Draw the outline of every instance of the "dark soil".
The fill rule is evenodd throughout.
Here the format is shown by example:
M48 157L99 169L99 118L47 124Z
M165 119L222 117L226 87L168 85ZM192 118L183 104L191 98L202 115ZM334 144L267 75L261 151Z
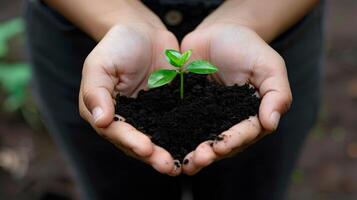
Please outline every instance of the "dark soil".
M179 90L179 79L177 78L169 85L147 91L140 91L136 99L123 96L117 96L117 104L116 113L124 117L126 121L144 133L150 136L152 141L156 144L166 149L176 159L182 161L184 156L196 148L201 142L209 140L216 140L218 135L241 121L257 114L260 103L260 99L255 96L255 89L247 84L242 86L224 86L209 80L203 75L188 75L185 81L185 95L184 99L180 99Z

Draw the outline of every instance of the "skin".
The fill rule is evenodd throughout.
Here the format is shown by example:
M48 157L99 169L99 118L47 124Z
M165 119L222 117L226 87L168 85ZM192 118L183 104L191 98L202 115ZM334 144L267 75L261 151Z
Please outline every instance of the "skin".
M107 139L127 154L149 164L159 172L174 176L182 173L193 175L213 162L234 155L276 129L282 114L288 110L292 100L285 64L281 56L267 44L295 23L315 6L318 0L271 0L268 7L258 0L228 0L209 16L192 32L186 36L180 46L172 33L170 33L159 19L139 1L135 0L94 0L89 4L84 0L46 0L47 4L58 11L99 42L84 62L79 102L81 116L102 136ZM152 143L148 137L123 121L113 122L114 112L114 96L119 92L124 95L135 96L139 90L145 88L147 79L151 72L159 66L167 66L162 53L164 49L193 50L193 59L206 59L219 67L219 73L212 77L226 85L249 82L256 87L263 100L259 109L259 119L255 116L236 125L222 133L223 141L215 142L213 146L209 145L210 141L204 142L185 157L190 161L181 168L175 167L173 159L168 152Z
M234 152L238 152L246 146L255 141L256 138L261 137L273 131L277 128L279 119L281 114L287 111L290 105L292 98L284 62L280 55L277 53L252 30L244 26L229 24L215 24L215 25L199 28L187 36L183 41L182 48L192 48L194 53L193 57L203 58L211 61L214 65L219 66L219 73L215 74L214 78L226 85L231 85L235 83L242 84L249 82L257 88L262 100L259 110L259 119L255 116L236 125L222 133L224 140L217 142L212 147L206 142L198 146L197 149L185 157L190 160L188 164L183 166L183 172L191 175L197 172L214 161L230 155Z

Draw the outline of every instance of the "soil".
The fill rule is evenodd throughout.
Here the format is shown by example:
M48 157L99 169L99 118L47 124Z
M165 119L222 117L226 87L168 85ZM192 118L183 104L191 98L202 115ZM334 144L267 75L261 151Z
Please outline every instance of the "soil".
M240 86L236 85L230 86L224 86L212 81L207 80L206 75L187 75L185 81L185 94L184 99L180 99L179 88L179 79L177 78L170 84L165 86L147 91L140 91L136 99L123 96L117 96L117 102L116 113L125 118L126 122L132 125L142 132L150 136L151 140L156 144L166 149L174 158L182 162L184 157L201 143L208 140L219 140L218 135L241 121L257 114L261 100L255 95L256 91L253 87L247 84Z
M327 5L326 19L328 55L326 63L322 101L324 106L317 126L307 139L302 151L301 157L292 177L292 184L288 193L287 200L303 199L307 200L324 199L328 200L337 199L357 199L357 154L350 150L357 142L357 115L356 108L357 104L356 93L347 92L348 85L357 79L357 26L351 26L350 21L357 18L357 1L353 0L326 1ZM15 179L8 174L4 174L0 168L0 199L15 199L20 200L45 199L46 193L53 188L63 194L70 196L72 200L79 199L76 194L76 184L73 182L64 186L61 181L65 176L68 180L72 180L67 169L66 164L62 159L47 132L34 131L22 121L14 123L9 119L12 114L0 111L0 147L11 146L12 142L22 145L28 139L33 141L35 159L31 159L30 166L25 178L21 179ZM14 16L21 16L23 0L1 0L0 5L0 22ZM11 57L5 60L20 61L16 58L25 58L26 56L16 54L24 51L10 48ZM188 200L192 196L183 194L183 199ZM18 198L19 193L22 198Z

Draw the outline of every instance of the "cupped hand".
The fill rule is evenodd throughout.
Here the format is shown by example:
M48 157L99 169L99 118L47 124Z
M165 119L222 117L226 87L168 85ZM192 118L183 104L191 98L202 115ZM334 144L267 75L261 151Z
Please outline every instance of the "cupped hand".
M187 35L182 42L181 47L182 52L188 49L193 49L193 59L205 59L216 65L220 70L213 78L226 85L250 83L256 88L261 98L261 104L259 110L258 116L253 116L248 119L243 121L222 133L223 140L214 142L213 146L210 146L208 141L201 144L192 152L185 156L187 160L183 166L183 173L191 175L196 173L213 162L220 159L234 155L261 138L265 135L274 131L278 126L281 115L288 110L292 101L292 96L288 80L287 73L284 61L280 55L275 51L262 39L254 31L247 27L229 23L219 23L199 27L194 31Z
M79 99L80 113L83 118L90 123L97 133L111 142L128 155L132 156L149 164L159 172L174 176L181 173L179 168L176 168L172 157L166 150L152 143L149 137L135 129L133 126L123 121L113 121L115 101L115 97L118 93L128 96L135 96L138 91L145 88L149 74L158 67L167 65L162 53L166 48L175 49L179 49L178 43L175 37L163 27L162 29L143 24L135 24L133 25L117 25L110 29L104 37L87 57L84 64Z

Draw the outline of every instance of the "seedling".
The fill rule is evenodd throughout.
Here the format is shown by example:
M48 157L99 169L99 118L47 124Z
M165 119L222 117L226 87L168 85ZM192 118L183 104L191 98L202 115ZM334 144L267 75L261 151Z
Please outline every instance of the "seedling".
M217 67L213 65L207 61L203 60L197 60L193 61L186 66L185 65L190 58L192 52L190 49L182 54L176 50L168 49L164 52L167 60L171 65L178 69L161 69L153 72L150 76L148 80L148 88L156 88L164 85L169 83L178 75L180 75L180 98L183 99L184 95L184 74L191 72L198 74L210 74L215 73L218 71Z

